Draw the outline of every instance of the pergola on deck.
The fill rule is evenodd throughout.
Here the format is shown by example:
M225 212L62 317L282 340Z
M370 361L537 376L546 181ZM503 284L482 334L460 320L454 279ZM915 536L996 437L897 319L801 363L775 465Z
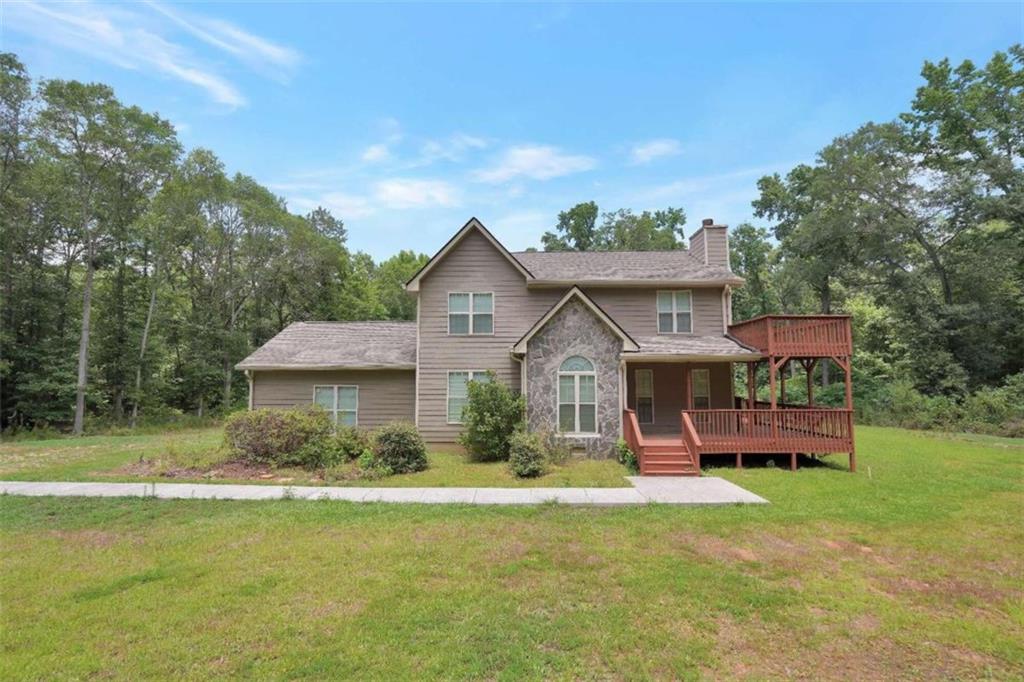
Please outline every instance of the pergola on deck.
M642 474L675 473L699 475L701 454L735 454L737 467L741 467L743 454L789 454L791 468L795 470L798 454L816 455L847 452L851 472L856 466L853 432L852 389L850 373L852 346L850 319L847 315L812 316L768 315L731 325L729 331L733 338L765 355L759 360L747 362L747 398L735 398L735 409L684 409L681 415L681 436L654 436L642 434L633 411L627 409L624 418L625 439L638 457ZM843 370L846 400L844 408L822 408L814 405L813 371L822 360L830 360ZM801 406L786 403L786 371L792 362L798 362L806 371L808 404ZM768 368L770 401L756 400L756 375L762 363Z

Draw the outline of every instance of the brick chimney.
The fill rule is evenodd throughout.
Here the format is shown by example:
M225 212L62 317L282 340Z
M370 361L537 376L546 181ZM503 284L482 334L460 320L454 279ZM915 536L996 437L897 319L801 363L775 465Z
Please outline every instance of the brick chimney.
M721 268L730 269L727 226L718 224L711 218L705 218L700 228L689 238L689 251L694 257L708 265Z

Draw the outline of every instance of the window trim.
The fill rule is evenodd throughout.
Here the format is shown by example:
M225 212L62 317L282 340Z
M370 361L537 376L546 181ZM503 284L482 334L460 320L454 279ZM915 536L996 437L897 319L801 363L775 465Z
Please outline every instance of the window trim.
M710 368L692 368L690 371L690 399L691 405L695 405L695 398L697 397L694 390L695 386L693 379L695 374L699 372L706 374L707 378L706 384L707 388L707 407L696 408L695 406L691 409L712 409L712 393L711 372Z
M683 334L694 335L694 298L692 289L661 289L656 291L655 298L655 320L657 333L660 335L665 334ZM662 331L660 327L660 314L664 314L658 309L658 297L664 293L672 294L672 331ZM690 328L686 331L680 331L677 329L678 319L677 315L681 312L689 312L690 318ZM680 311L677 307L677 294L685 293L689 296L690 306L690 311Z
M446 418L446 424L451 425L462 425L464 421L449 421L450 412L449 408L450 400L450 375L454 373L465 373L469 374L469 378L467 379L467 383L474 380L474 375L481 374L486 375L489 370L473 369L455 369L446 371L446 398L445 402Z
M556 371L555 406L556 431L560 436L578 438L600 437L600 428L598 418L599 395L597 377L597 364L588 357L577 354L573 354L563 359ZM564 376L571 376L574 380L574 429L578 429L580 425L580 376L590 376L594 378L594 423L595 431L562 431L560 423L560 409L561 405L570 403L562 403L560 397L560 379ZM561 366L571 357L580 357L588 361L594 369L587 371L562 371Z
M333 389L334 409L328 411L332 416L332 423L335 427L339 426L349 426L352 428L357 428L359 423L359 407L360 401L358 384L315 384L313 388L313 404L317 405L316 399L317 389L328 388ZM356 392L356 405L354 410L347 409L343 410L339 408L339 388L354 388ZM353 412L355 417L355 422L351 425L340 424L337 419L338 415L344 412Z
M495 301L496 297L493 291L448 291L446 297L446 317L447 335L460 337L467 336L495 336L496 306ZM473 319L476 314L483 315L490 315L492 320L491 331L488 333L477 333L473 332ZM469 304L468 313L463 313L459 312L453 313L450 308L450 299L451 295L465 295L469 296ZM487 295L491 297L492 305L492 309L490 313L474 313L473 308L473 298L478 295ZM451 330L451 318L452 314L468 315L468 329L466 333L453 333Z
M650 368L636 368L634 371L634 406L638 419L638 423L643 424L655 424L656 419L655 414L654 387L654 370ZM650 422L642 422L639 418L639 401L640 397L638 376L640 372L646 372L650 373L651 379L650 383L651 391L650 399L651 403L651 418Z

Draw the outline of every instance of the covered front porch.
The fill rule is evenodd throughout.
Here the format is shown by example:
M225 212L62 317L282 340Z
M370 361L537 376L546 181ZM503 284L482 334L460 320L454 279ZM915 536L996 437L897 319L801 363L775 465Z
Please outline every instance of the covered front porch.
M853 353L847 316L772 316L734 325L729 332L753 352L744 357L700 358L647 358L624 362L625 389L623 423L624 438L639 458L642 474L700 475L701 455L735 455L736 466L742 466L744 455L771 454L788 456L790 467L796 469L798 455L849 454L851 472L855 467L850 357ZM846 405L841 408L814 405L814 369L822 362L832 363L842 374L846 390ZM806 402L800 405L786 402L787 373L791 367L800 369L806 384ZM757 400L758 377L767 373L768 400ZM735 366L745 366L745 385L737 386Z

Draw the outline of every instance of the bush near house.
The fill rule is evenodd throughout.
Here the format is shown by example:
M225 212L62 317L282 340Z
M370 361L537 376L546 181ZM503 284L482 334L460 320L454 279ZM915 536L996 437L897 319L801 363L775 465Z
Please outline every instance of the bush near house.
M540 435L523 431L516 431L509 440L509 468L514 475L520 478L531 478L544 474L546 461L548 457L544 441Z
M309 405L283 410L261 409L233 414L225 422L225 443L240 460L256 464L288 465L299 464L299 453L309 442L324 438L332 432L332 426L328 414L319 406Z
M624 439L619 438L616 444L616 450L619 463L624 465L632 474L639 474L639 462L634 452L629 447Z
M425 444L413 423L395 422L382 427L375 433L373 450L374 460L373 466L383 467L392 473L408 473L422 471L427 468L427 452Z
M503 461L509 459L510 449L510 440L515 432L523 426L525 402L522 396L513 392L510 388L496 379L492 371L488 382L471 381L468 385L468 402L462 413L463 429L458 439L472 461Z
M294 464L311 469L324 469L357 459L370 447L370 437L366 432L353 427L340 426L336 431L308 441L296 454Z

